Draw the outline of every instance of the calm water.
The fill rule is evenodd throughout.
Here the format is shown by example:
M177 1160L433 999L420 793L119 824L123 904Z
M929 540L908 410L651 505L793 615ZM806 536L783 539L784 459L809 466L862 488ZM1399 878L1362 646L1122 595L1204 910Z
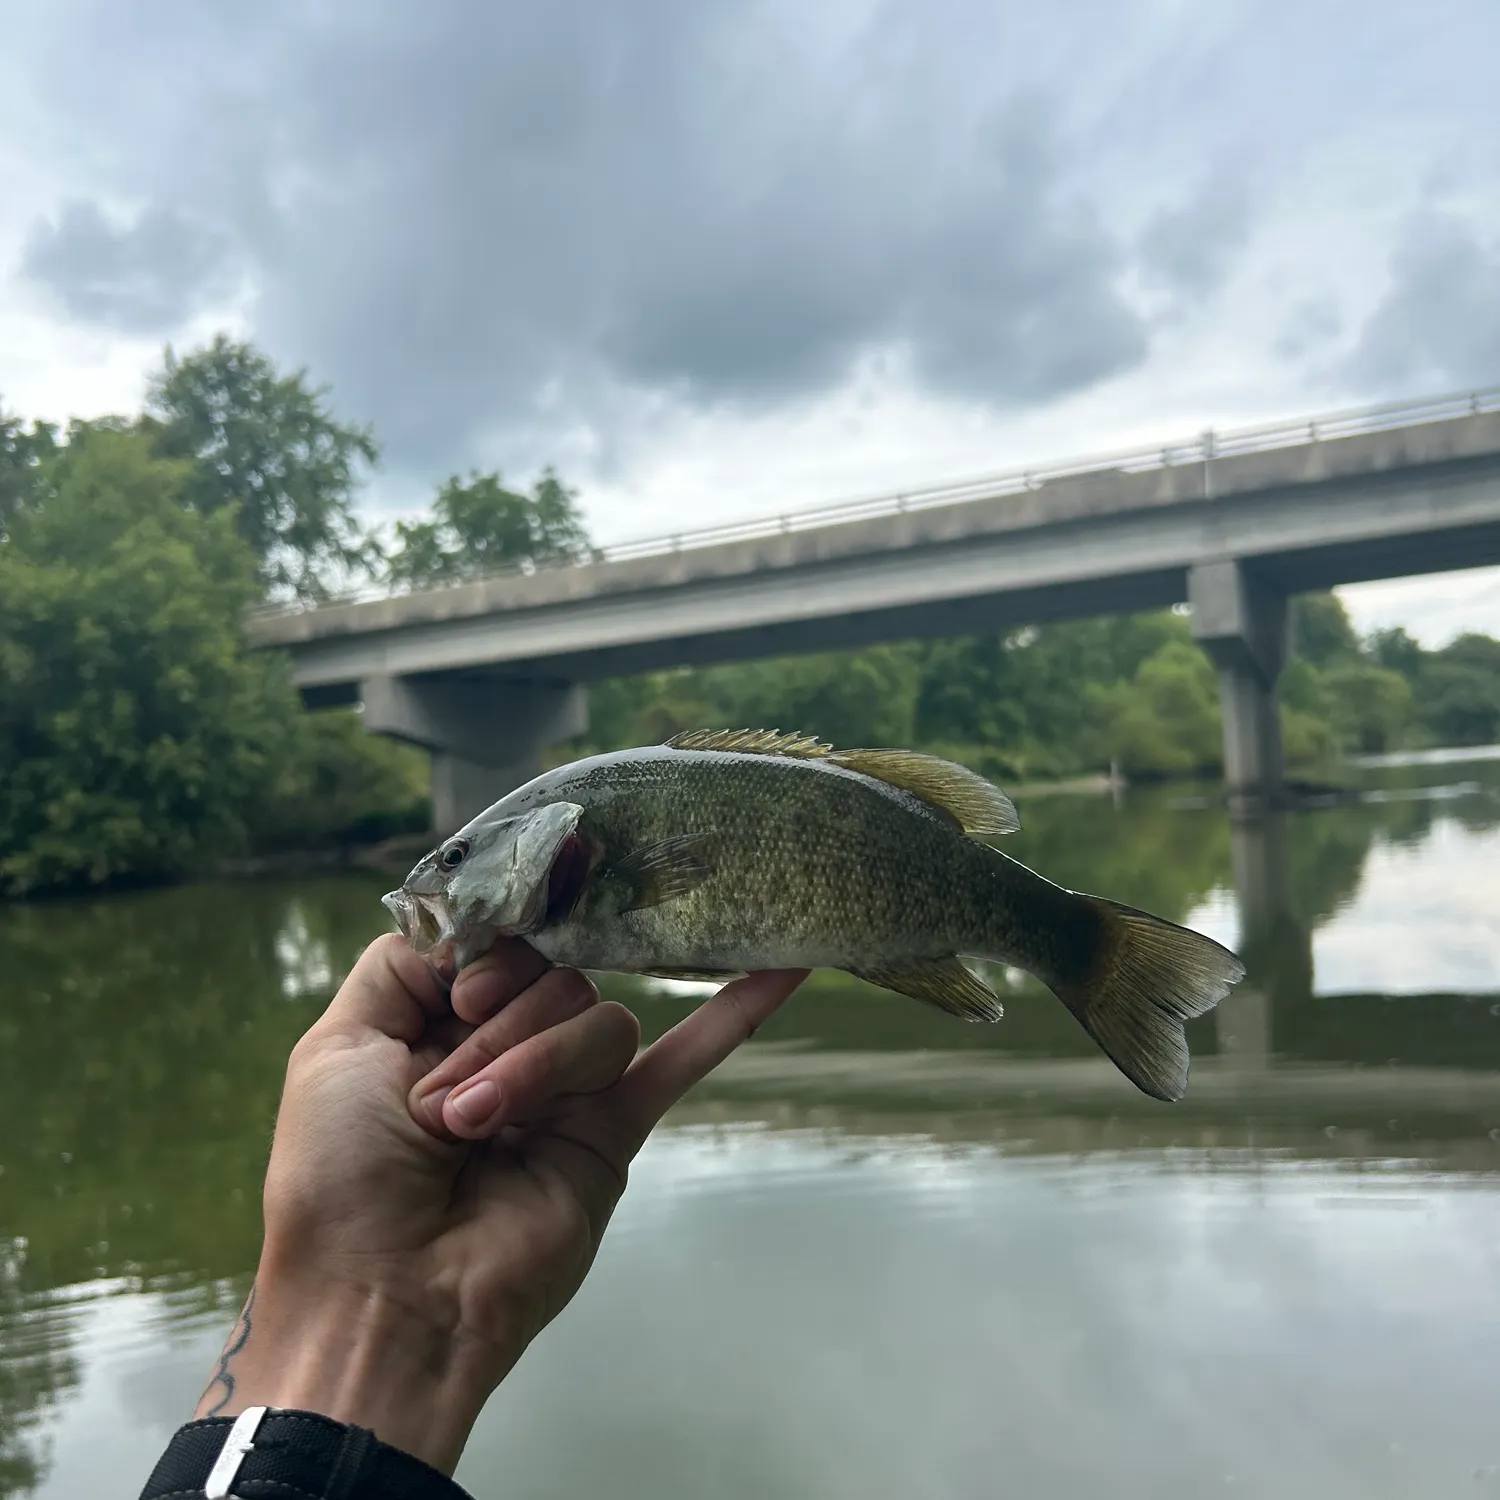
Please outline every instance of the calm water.
M479 1497L810 1497L1274 1497L1500 1497L1500 766L1469 764L1366 771L1379 798L1232 832L1223 815L1154 798L1032 801L1013 849L1052 877L1149 907L1245 947L1252 980L1196 1032L1193 1092L1175 1108L1138 1097L1054 1002L1012 975L1005 1022L980 1029L861 987L816 981L682 1109L646 1150L587 1287L492 1400L458 1475ZM286 1053L365 942L385 927L377 878L219 886L0 911L0 1495L133 1495L171 1430L190 1413L255 1265L260 1180ZM683 1013L692 996L617 984L654 1033Z

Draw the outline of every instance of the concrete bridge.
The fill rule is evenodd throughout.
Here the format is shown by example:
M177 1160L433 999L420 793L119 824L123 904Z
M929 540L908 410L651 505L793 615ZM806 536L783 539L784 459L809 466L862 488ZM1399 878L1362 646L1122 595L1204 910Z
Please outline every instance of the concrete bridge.
M1201 437L1190 443L1095 458L606 549L590 564L511 573L429 591L259 614L251 624L254 643L291 653L294 679L310 704L362 702L367 726L432 750L435 823L451 829L534 772L542 750L585 728L586 682L653 669L1001 629L1084 616L1190 604L1194 634L1219 667L1227 781L1231 804L1252 809L1275 799L1283 774L1275 687L1288 653L1288 598L1296 593L1362 581L1500 563L1500 388L1483 393Z

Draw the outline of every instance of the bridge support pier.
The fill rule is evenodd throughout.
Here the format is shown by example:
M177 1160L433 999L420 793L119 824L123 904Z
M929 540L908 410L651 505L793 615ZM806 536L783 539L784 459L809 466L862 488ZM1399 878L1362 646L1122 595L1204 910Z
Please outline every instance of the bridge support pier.
M1276 804L1283 782L1282 747L1276 684L1288 657L1288 605L1286 597L1265 584L1235 559L1200 564L1190 569L1189 586L1193 634L1219 669L1226 789L1231 810L1252 811Z
M583 732L588 720L585 689L573 683L496 678L492 676L426 678L383 675L362 680L361 691L366 729L427 748L432 753L432 800L435 831L446 836L500 798L540 772L542 752L549 746Z
M1238 951L1246 964L1247 976L1215 1010L1219 1054L1244 1071L1264 1068L1275 1053L1275 1017L1309 1004L1314 990L1311 932L1295 915L1291 902L1289 853L1285 812L1230 815L1231 850L1239 919Z

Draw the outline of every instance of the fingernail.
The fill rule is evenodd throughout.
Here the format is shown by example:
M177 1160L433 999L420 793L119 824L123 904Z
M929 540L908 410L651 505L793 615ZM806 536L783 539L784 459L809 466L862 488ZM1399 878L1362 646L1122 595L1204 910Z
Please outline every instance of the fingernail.
M449 1099L461 1120L471 1126L482 1125L494 1115L498 1108L500 1100L499 1089L493 1081L481 1079L459 1092L450 1094Z
M452 1086L439 1088L422 1097L420 1102L431 1123L439 1128L443 1128L443 1108L444 1102L452 1091Z

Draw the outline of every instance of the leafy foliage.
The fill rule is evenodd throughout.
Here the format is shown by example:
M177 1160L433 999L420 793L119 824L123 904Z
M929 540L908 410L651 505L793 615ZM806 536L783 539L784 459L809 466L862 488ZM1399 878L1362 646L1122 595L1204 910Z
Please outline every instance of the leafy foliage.
M29 429L23 421L0 408L0 541L8 534L11 519L17 512L38 503L44 461L57 450L57 430L48 423L32 422Z
M467 480L454 475L437 490L430 519L396 524L397 549L387 562L387 576L392 583L415 588L465 581L507 567L582 560L590 554L589 538L571 492L549 468L527 494L505 488L499 473L471 472Z
M1126 773L1190 774L1214 765L1219 758L1220 720L1216 676L1204 654L1187 640L1172 640L1141 662L1131 680L1094 688L1086 697L1101 720L1095 743L1107 748Z
M207 516L232 508L239 531L254 553L265 589L308 599L325 598L343 578L375 567L379 555L354 514L353 500L362 467L375 464L379 450L368 428L337 422L325 404L326 391L308 386L305 371L283 377L258 350L220 335L207 347L180 358L169 349L149 388L147 429L155 435L161 454L193 461L182 490L182 499Z
M762 724L811 731L836 742L916 744L946 754L998 779L1064 776L1105 770L1114 762L1134 778L1216 774L1221 766L1219 698L1215 669L1192 640L1186 615L1173 611L1126 618L1077 621L991 635L642 677L593 688L589 733L561 753L647 742L694 724ZM1323 593L1293 600L1294 657L1279 683L1284 749L1291 767L1317 766L1342 755L1436 744L1500 741L1500 642L1471 635L1431 653L1398 629L1360 640L1337 596Z
M1443 649L1425 656L1416 675L1415 689L1420 717L1436 743L1459 745L1488 744L1500 739L1500 642L1482 635L1464 634Z
M189 467L155 457L143 434L81 427L48 465L46 502L18 513L0 555L0 888L15 892L75 880L102 882L125 874L159 876L184 872L243 838L242 808L268 785L297 705L274 660L246 653L240 620L256 593L253 560L234 530L232 513L204 515L179 503Z
M372 842L398 834L420 832L431 826L428 755L412 746L367 733L357 711L336 709L297 715L283 767L266 800L248 813L250 841L257 850L280 850Z
M1148 659L1171 643L1190 644L1187 620L1170 612L1118 620L1097 619L935 643L924 649L917 721L917 738L941 744L986 746L1005 773L1016 777L1087 768L1095 761L1100 724L1114 712L1097 694L1128 685Z
M1359 656L1361 647L1357 634L1340 600L1333 593L1317 593L1298 596L1291 602L1290 623L1293 650L1298 657L1320 668Z

